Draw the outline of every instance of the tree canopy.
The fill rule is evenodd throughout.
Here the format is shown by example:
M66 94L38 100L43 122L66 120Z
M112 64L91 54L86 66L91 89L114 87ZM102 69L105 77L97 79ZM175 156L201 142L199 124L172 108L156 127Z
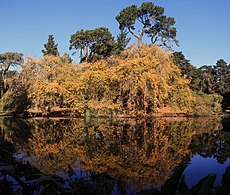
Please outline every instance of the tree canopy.
M181 69L181 72L183 76L190 80L190 81L189 85L192 90L196 91L200 91L201 89L201 72L195 66L190 63L190 60L186 59L183 53L181 52L174 52L173 55L173 60L176 65Z
M82 115L87 109L97 114L104 113L124 114L129 116L150 115L155 113L176 112L187 114L201 113L204 114L212 114L219 113L220 109L219 105L221 98L217 95L196 95L189 87L190 80L181 75L181 70L173 63L173 59L171 54L154 45L147 45L143 44L140 46L131 46L118 55L113 55L107 58L93 62L81 64L73 64L66 55L60 56L47 55L42 58L37 60L28 58L24 64L23 69L13 87L5 96L7 102L18 102L13 99L20 99L27 100L31 108L37 109L44 113L49 112L57 108L70 110L73 115ZM24 107L29 108L28 103ZM12 108L9 103L8 108Z
M44 43L44 48L46 48L41 50L44 56L45 55L52 55L56 56L59 55L58 48L57 49L58 45L59 44L55 44L54 37L53 35L49 35L48 40L48 41L45 45Z
M217 93L222 94L222 95L226 93L230 93L230 65L228 65L223 59L219 59L213 67L215 71L214 76L214 81L215 83L214 88Z
M14 67L21 65L23 61L23 55L22 53L12 52L5 52L7 53L0 54L0 97L2 97L3 93L6 92L7 88L7 73L9 70L9 69L11 66Z
M112 35L109 31L108 28L102 27L91 30L81 30L76 32L75 34L71 35L70 44L69 50L75 49L76 51L80 51L80 60L81 62L85 61L90 62L100 59L105 58L110 56L115 49L116 44Z
M116 46L117 44L116 49L119 54L120 52L125 50L126 47L131 39L132 38L128 38L127 36L128 32L126 32L123 30L121 30L120 34L117 35L117 39Z
M166 107L175 107L184 113L193 112L197 105L204 105L202 110L205 111L208 106L213 105L211 109L218 110L218 106L212 102L220 102L220 97L217 95L210 95L216 93L222 95L230 92L230 73L229 66L222 58L213 66L204 66L197 68L188 61L182 52L174 52L173 54L163 50L160 46L171 48L173 42L177 44L175 22L174 18L164 16L164 7L156 6L151 2L145 2L139 7L132 5L122 10L116 18L119 24L120 32L115 40L107 27L101 27L91 30L81 30L71 35L69 49L80 55L80 62L84 62L84 67L80 64L75 64L68 54L60 55L53 35L49 35L48 40L42 51L44 57L39 60L30 59L26 61L25 66L20 74L20 78L12 85L16 88L11 90L6 97L19 98L18 93L24 98L26 96L31 105L43 111L48 107L57 107L77 110L80 114L85 109L102 109L116 110L123 114L148 114L155 113ZM6 87L6 73L9 69L9 67L19 65L22 61L22 54L18 53L9 52L0 55L0 79L1 97ZM129 33L136 37L138 43L137 47L132 45L126 49L126 47L130 40ZM142 43L144 35L151 39L152 44L146 44ZM202 97L196 96L196 92L202 92ZM17 96L12 94L17 91ZM209 94L210 96L203 95L203 93ZM19 93L20 89L24 93Z
M22 53L12 52L5 52L7 53L0 54L0 71L3 72L8 71L10 67L10 66L14 66L21 65L21 64L23 61L23 55Z
M143 37L145 34L149 37L150 37L152 43L154 44L159 41L161 44L159 45L165 46L169 48L171 48L171 42L175 42L177 45L178 41L176 39L176 28L174 27L175 21L173 17L166 17L164 14L164 8L159 6L155 6L152 2L144 2L139 8L135 5L134 5L127 7L120 12L118 16L116 16L116 20L118 21L120 30L125 30L132 34L138 41L139 45L142 41ZM140 25L138 26L137 21Z
M200 77L202 81L201 86L202 87L201 90L206 93L211 94L215 93L223 95L229 93L230 93L230 65L226 63L223 59L221 59L217 61L215 65L204 65L198 69L200 72Z

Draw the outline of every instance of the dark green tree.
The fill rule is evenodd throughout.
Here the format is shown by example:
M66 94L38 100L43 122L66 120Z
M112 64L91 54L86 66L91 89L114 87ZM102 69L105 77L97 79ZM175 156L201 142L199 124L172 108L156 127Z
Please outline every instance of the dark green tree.
M213 67L209 65L210 66L206 65L204 65L199 68L199 69L201 76L201 91L205 92L203 93L211 94L215 93L215 89L214 88L215 82L214 77L215 71Z
M116 46L117 44L116 49L118 53L119 53L125 49L129 42L131 38L128 38L127 36L128 32L126 32L123 30L121 30L120 34L117 35L117 39Z
M180 66L183 75L186 74L188 74L187 68L185 67L189 67L191 65L190 60L187 60L182 52L174 52L173 55L173 61L179 68Z
M190 63L190 60L187 60L182 52L174 52L173 54L173 58L174 64L176 64L181 70L182 75L190 80L190 84L189 84L191 89L195 91L200 91L201 89L201 80L202 82L201 74L200 70L199 70L194 66Z
M64 62L68 61L66 62L71 63L73 62L73 60L70 56L69 54L65 53L61 56L61 58Z
M86 61L89 55L89 48L91 40L90 32L92 32L89 30L85 30L81 29L81 30L76 32L75 34L71 35L70 44L69 50L75 49L76 51L72 54L74 55L78 50L80 53L80 58L82 62L84 58Z
M81 30L76 32L75 34L71 35L70 44L69 50L75 49L76 51L80 51L80 61L82 62L86 61L89 62L96 61L96 60L108 57L112 54L116 47L116 44L112 35L109 31L108 28L102 27L91 30Z
M142 43L143 36L146 35L151 38L151 42L154 44L160 41L160 46L166 46L167 48L171 48L171 43L174 42L178 45L178 41L176 39L176 28L174 27L175 21L173 17L166 17L164 14L164 8L159 6L155 6L152 2L144 2L139 8L135 5L129 6L122 10L116 18L119 24L119 29L127 31L133 35L138 40L138 44ZM134 26L139 26L137 27Z
M44 48L46 49L41 50L44 56L47 55L51 55L58 56L59 54L57 47L58 47L58 44L55 44L54 37L53 35L49 35L48 40L48 41L45 45L44 43Z
M4 92L6 92L7 88L7 74L9 70L10 67L13 66L11 67L21 66L21 65L23 61L23 55L22 53L12 52L5 52L7 53L0 54L0 97L2 97Z
M222 95L229 93L230 93L230 65L229 65L222 59L221 59L217 61L216 65L210 66L212 65L205 65L199 68L200 73L202 80L202 91L209 94L216 93Z
M214 82L215 80L214 88L215 92L222 95L226 93L230 93L230 65L226 65L228 64L222 59L221 59L217 61L216 65L213 66L214 70Z

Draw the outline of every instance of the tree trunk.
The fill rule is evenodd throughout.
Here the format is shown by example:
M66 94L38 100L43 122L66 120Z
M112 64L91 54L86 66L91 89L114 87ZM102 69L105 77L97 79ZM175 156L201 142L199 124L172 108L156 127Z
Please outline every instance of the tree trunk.
M0 98L4 97L3 96L4 90L4 85L3 74L1 71L0 76Z

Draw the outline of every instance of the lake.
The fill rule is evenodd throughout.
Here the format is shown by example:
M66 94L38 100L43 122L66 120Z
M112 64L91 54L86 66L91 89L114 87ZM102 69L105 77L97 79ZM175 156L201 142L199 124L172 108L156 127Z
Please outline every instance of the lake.
M64 188L72 192L77 192L81 194L133 194L142 193L156 188L159 192L165 184L180 167L184 167L182 176L184 184L189 188L193 186L203 178L209 174L216 174L214 185L218 188L221 184L222 177L228 166L230 166L230 136L229 119L213 118L180 118L178 117L138 119L131 118L127 119L116 119L94 118L90 121L85 121L81 118L72 119L58 118L17 119L9 117L0 119L1 129L0 134L2 138L8 142L12 143L15 149L13 155L16 161L22 164L31 166L39 170L45 175L56 175L63 179ZM21 186L8 175L14 186L12 190L20 192ZM27 183L31 182L23 171L19 178ZM41 193L45 185L42 187L37 187L35 191L37 194ZM0 180L4 180L1 175Z

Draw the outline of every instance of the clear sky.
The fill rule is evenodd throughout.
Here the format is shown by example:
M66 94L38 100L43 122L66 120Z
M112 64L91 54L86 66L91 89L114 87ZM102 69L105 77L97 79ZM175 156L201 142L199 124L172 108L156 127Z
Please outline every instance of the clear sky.
M55 42L58 43L58 49L61 54L65 52L70 54L73 52L68 50L69 46L70 35L81 29L87 30L99 27L108 27L114 38L119 33L118 24L115 18L122 9L133 4L140 6L142 2L147 2L142 0L0 0L0 53L11 51L20 52L27 56L38 57L42 57L41 49L43 49L49 34L53 34L55 38ZM174 17L176 21L177 37L180 43L180 47L175 47L175 51L182 51L186 57L194 65L198 67L202 65L211 65L215 64L217 60L223 58L229 65L230 61L230 0L156 0L152 3L165 7L165 15Z

